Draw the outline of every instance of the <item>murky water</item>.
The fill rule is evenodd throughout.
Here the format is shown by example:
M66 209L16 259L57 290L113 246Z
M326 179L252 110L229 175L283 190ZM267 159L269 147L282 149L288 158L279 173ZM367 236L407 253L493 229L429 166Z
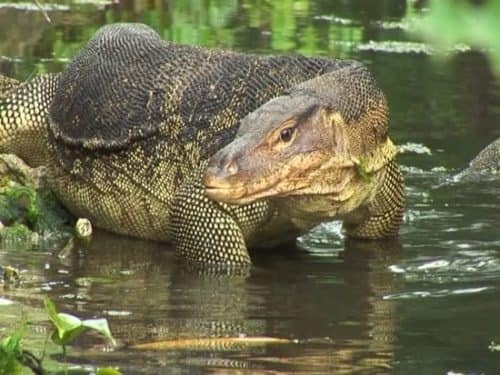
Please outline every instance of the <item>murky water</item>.
M407 179L408 209L399 241L367 243L344 242L338 223L324 224L298 242L302 250L254 254L255 265L249 274L234 276L201 275L185 268L173 259L173 252L167 246L98 233L90 248L69 259L60 259L49 252L1 249L0 264L12 264L24 270L22 286L0 291L0 335L25 316L30 322L26 344L40 351L44 344L48 324L42 310L42 297L49 295L60 309L84 317L107 317L120 348L108 349L97 336L83 336L69 350L65 363L87 367L107 365L118 366L126 373L167 373L232 372L238 368L252 372L379 373L429 374L453 372L494 374L500 372L500 353L488 351L490 341L500 341L500 180L481 182L450 182L448 177L459 171L480 149L500 135L500 81L491 74L487 59L477 52L464 52L437 66L429 56L430 47L410 36L406 28L421 11L405 1L355 1L351 2L301 1L252 2L235 1L123 2L119 4L76 2L71 5L43 3L51 24L32 3L0 3L0 71L23 79L44 72L60 70L77 49L104 23L123 21L148 22L166 38L180 42L262 53L298 53L359 59L369 66L388 96L392 115L392 139L409 150L400 157ZM195 338L261 336L289 339L288 343L246 346L222 341L191 341ZM170 339L169 347L160 351L133 349L133 344ZM48 361L56 366L64 360L50 348Z

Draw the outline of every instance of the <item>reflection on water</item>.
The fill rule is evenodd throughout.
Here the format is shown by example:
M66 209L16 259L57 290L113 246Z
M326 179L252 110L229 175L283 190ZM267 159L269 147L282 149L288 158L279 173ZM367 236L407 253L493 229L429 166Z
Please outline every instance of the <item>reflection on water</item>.
M75 52L102 24L121 21L145 22L155 28L166 39L185 43L260 53L298 53L360 59L368 65L387 94L392 112L391 134L404 151L400 158L407 179L408 207L399 242L345 242L338 223L325 223L298 241L300 250L254 253L255 265L248 274L227 276L193 272L177 262L168 246L98 233L88 249L81 249L73 256L62 260L48 252L27 252L1 249L0 264L12 264L23 269L23 284L18 288L5 289L0 296L0 334L17 321L22 310L33 323L29 328L28 344L42 349L48 324L41 308L43 296L49 295L62 310L86 317L106 316L121 346L111 352L98 337L84 336L70 349L68 362L85 365L117 365L129 373L162 373L172 371L230 372L235 369L268 370L277 372L374 373L499 373L498 355L487 350L490 340L500 341L500 332L495 321L500 309L499 179L481 183L453 181L450 177L462 169L479 150L500 135L500 84L492 75L486 57L476 52L462 53L441 65L435 65L427 54L430 47L407 33L423 2L395 0L335 2L304 0L258 1L155 1L43 3L51 24L31 3L0 3L0 72L22 79L45 72L60 71ZM177 342L169 351L142 351L130 347L134 344L160 340L210 339L223 337L273 337L297 340L286 344L237 346L220 341ZM50 352L50 360L61 361L61 357Z
M98 233L94 243L85 251L68 262L46 255L42 284L44 292L56 300L60 309L88 317L94 314L107 315L113 332L123 348L104 356L92 353L100 342L93 338L82 338L78 347L70 352L70 360L81 361L81 356L93 364L120 362L126 355L127 369L143 370L145 357L152 371L159 367L233 367L295 371L324 371L371 367L382 369L391 367L397 322L396 302L384 301L382 297L401 289L403 279L388 268L402 256L400 242L347 242L342 252L333 252L331 257L317 257L305 251L292 254L256 254L256 265L248 275L236 276L202 275L187 271L161 245L126 239L105 233ZM298 340L288 344L248 347L218 346L209 342L199 347L182 347L165 352L142 352L126 348L132 344L163 340L244 336L266 336L288 338ZM4 261L10 260L9 254L4 254Z

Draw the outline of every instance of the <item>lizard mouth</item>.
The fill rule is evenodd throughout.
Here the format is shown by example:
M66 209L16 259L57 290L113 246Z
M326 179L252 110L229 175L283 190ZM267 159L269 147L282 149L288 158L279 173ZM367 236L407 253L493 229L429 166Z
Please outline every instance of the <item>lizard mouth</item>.
M223 179L219 179L206 173L203 179L203 183L207 196L214 201L240 205L252 203L257 200L273 197L279 197L292 195L310 184L305 180L295 180L293 184L284 184L280 178L264 179L242 182L244 181L233 182Z
M245 190L243 187L225 186L209 185L205 185L205 191L208 197L212 200L220 202L233 203L238 204L245 196Z
M239 205L251 203L258 199L269 197L277 194L277 181L272 183L262 184L264 183L245 183L241 182L233 183L223 179L219 179L206 173L203 179L203 183L207 196L214 201L222 202Z

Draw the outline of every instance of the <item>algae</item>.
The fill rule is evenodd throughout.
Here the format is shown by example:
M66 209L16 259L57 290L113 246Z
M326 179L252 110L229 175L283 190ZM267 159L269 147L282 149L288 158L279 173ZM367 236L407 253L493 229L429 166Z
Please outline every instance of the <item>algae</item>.
M20 159L12 155L0 155L0 246L19 249L30 249L38 247L48 247L59 246L68 241L72 231L72 216L64 210L55 197L49 190L44 182L44 173L42 168L30 168Z

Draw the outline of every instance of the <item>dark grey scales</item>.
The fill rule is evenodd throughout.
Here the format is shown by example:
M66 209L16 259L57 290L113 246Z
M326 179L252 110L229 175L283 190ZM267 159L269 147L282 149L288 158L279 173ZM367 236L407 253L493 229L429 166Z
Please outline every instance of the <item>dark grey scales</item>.
M457 179L472 180L476 180L485 177L490 177L500 175L500 137L486 147L470 162L468 167L456 176Z
M0 81L0 151L17 154L32 166L46 165L50 186L64 205L76 216L87 217L97 226L115 232L143 238L173 242L180 257L205 264L246 265L250 263L247 247L260 246L268 247L292 240L321 222L337 219L343 220L347 235L354 238L373 239L397 236L404 208L404 183L395 158L395 147L388 137L388 111L385 97L366 68L359 62L297 56L258 56L179 45L163 41L147 26L136 24L118 24L102 27L61 74L43 75L23 84L4 77Z

